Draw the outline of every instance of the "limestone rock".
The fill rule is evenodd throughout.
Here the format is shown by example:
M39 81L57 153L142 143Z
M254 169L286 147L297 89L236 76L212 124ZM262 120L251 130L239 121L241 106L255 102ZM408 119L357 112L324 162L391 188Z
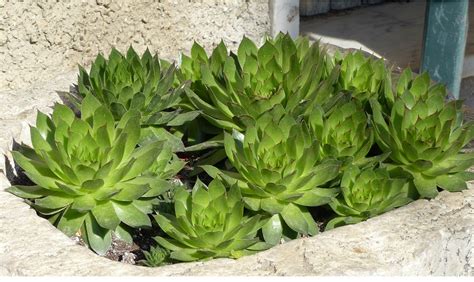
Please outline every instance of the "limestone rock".
M180 52L188 52L195 40L204 45L208 51L222 40L234 49L244 35L254 40L260 40L270 29L268 0L254 0L250 1L238 0L176 1L172 0L153 1L145 0L123 0L119 1L101 0L66 1L39 1L35 0L13 1L0 1L0 90L29 88L31 84L51 79L60 74L74 69L79 64L89 64L99 52L108 54L113 46L124 52L131 44L140 54L147 46L152 51L167 59L176 60Z

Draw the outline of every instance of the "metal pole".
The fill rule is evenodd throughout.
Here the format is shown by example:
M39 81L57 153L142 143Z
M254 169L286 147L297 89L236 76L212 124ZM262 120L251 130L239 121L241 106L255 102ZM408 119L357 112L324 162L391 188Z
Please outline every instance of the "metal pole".
M468 0L428 0L426 9L421 70L428 71L434 80L446 84L455 99L459 99L459 94L462 75L464 56L468 25Z

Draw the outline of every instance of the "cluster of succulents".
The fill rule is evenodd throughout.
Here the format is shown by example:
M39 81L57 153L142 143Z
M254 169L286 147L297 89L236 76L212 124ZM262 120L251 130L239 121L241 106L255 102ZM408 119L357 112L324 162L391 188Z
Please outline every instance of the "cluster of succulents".
M293 39L282 33L275 38L268 38L260 47L246 37L234 54L221 42L210 55L197 42L193 45L190 56L183 55L178 66L145 52L141 57L131 47L124 56L114 48L107 59L99 54L89 72L80 66L77 90L70 94L71 107L55 104L51 117L39 112L35 126L31 127L31 146L22 144L13 153L14 159L34 185L14 185L8 191L26 200L35 210L67 235L80 235L91 249L102 255L111 247L112 235L130 243L137 229L157 228L156 246L144 252L146 266L156 266L182 261L191 261L225 257L238 258L302 236L312 236L321 231L359 222L422 198L434 198L440 190L459 191L466 188L466 181L474 178L467 169L474 164L474 153L463 153L461 149L474 138L473 124L464 122L460 101L447 101L446 87L431 82L427 74L416 75L407 69L397 78L382 60L369 59L359 52L331 55L323 47L304 38Z

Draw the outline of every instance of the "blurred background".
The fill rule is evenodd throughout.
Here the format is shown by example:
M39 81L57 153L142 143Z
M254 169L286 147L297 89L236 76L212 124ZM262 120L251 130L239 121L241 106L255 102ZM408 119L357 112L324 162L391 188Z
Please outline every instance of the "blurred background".
M427 1L421 0L398 0L394 1L382 0L300 0L300 33L314 39L346 48L361 49L369 53L373 53L385 58L390 62L402 68L410 67L415 71L420 71L426 15ZM467 35L461 77L460 98L465 99L470 106L474 107L474 77L474 20L474 3L470 3L468 10L468 20ZM449 0L445 2L464 2L461 0ZM454 58L447 58L448 61ZM447 32L456 32L447 30Z

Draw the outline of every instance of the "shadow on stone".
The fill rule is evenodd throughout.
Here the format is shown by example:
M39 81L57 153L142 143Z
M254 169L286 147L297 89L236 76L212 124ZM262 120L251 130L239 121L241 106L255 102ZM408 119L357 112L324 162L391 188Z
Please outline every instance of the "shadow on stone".
M4 173L11 185L27 185L25 186L35 185L26 175L23 170L14 160L9 161L11 160L5 155L4 154L4 159L5 163L4 164L5 169ZM20 144L15 140L13 140L12 151L18 151L20 148ZM13 167L12 165L13 162Z
M63 91L56 91L57 94L61 100L63 104L71 108L78 117L80 116L80 106L79 106L82 99L82 98L79 94L78 90L78 86L76 84L72 84L69 88L69 92Z

